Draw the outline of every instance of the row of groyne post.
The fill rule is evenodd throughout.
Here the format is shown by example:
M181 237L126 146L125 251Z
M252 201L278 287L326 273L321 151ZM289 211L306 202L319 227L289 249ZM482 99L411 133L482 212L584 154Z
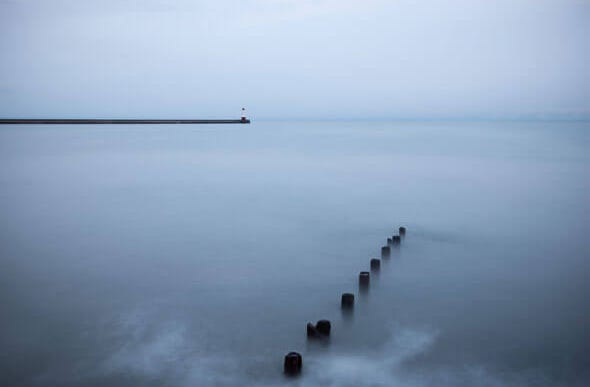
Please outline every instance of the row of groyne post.
M381 270L381 261L390 259L392 254L392 249L400 247L402 239L406 234L406 228L402 226L398 230L398 234L387 238L387 244L381 247L381 259L373 258L370 261L370 271L360 271L358 278L358 282L359 292L365 292L369 289L371 281L371 272L375 275ZM317 321L314 325L311 321L307 323L307 336L308 340L320 340L329 338L331 331L331 322L325 319ZM284 373L288 376L297 376L302 372L303 366L303 357L299 352L291 351L284 358ZM341 310L348 312L353 312L355 303L355 293L343 293L341 296Z

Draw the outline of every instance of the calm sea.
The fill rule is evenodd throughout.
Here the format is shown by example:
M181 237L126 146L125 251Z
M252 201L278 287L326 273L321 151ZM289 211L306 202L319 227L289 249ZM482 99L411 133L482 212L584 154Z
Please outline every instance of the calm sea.
M255 122L251 125L139 126L1 126L0 132L0 386L203 386L272 385L319 386L587 386L590 382L590 123L576 122ZM359 295L353 315L342 315L339 298L343 292L358 292L358 275L401 224L408 230L402 246L372 279L369 294ZM331 319L333 332L329 342L307 343L306 322ZM303 372L300 378L287 379L282 375L283 356L291 350L303 354Z

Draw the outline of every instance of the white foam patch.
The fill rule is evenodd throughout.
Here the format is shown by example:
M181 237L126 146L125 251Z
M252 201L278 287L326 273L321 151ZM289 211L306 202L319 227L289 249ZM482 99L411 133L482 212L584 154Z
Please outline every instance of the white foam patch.
M388 341L381 347L372 351L363 350L356 353L304 353L304 369L301 377L286 380L279 365L274 370L256 369L256 373L266 374L262 379L253 380L247 369L252 366L269 367L268 359L249 359L248 367L238 357L209 352L200 352L190 347L196 344L187 339L187 328L180 322L165 322L151 327L148 316L137 314L127 316L120 326L117 336L125 337L124 343L106 359L101 368L104 374L132 373L148 380L160 380L165 384L181 386L196 386L205 385L228 386L240 385L263 386L289 385L298 387L313 386L373 387L386 386L424 387L433 385L450 387L478 385L484 387L532 385L533 380L543 385L552 385L541 373L534 372L511 375L499 375L480 365L457 365L453 367L434 368L428 367L407 369L406 362L427 353L435 344L438 333L433 330L396 327Z
M213 354L202 354L194 346L194 342L188 339L187 328L182 322L176 321L159 322L159 318L145 310L130 313L122 317L117 330L112 335L123 343L103 362L101 369L103 374L110 375L131 373L143 378L154 380L161 379L164 383L182 386L205 385L233 385L241 377L235 359Z
M213 385L228 386L246 382L251 385L275 385L287 382L277 367L276 377L264 380L252 381L244 372L243 364L239 364L238 358L225 357L220 354L199 352L192 348L187 336L186 326L179 322L164 322L153 325L160 320L145 311L128 314L121 319L117 331L113 333L122 343L104 362L101 368L105 374L130 373L149 379L161 379L179 386L200 385ZM408 380L396 375L404 362L427 351L435 341L436 333L424 330L405 329L397 328L389 341L378 351L349 354L326 353L319 355L308 354L304 360L304 372L302 377L292 381L296 386L379 386L408 385Z
M134 314L126 317L122 323L119 331L116 335L125 338L119 348L113 352L105 362L103 368L106 373L131 372L153 377L161 374L167 369L182 360L187 350L185 346L185 327L177 322L166 322L157 327L150 326L146 314Z
M131 342L127 343L110 357L105 364L106 369L111 371L122 370L127 370L152 376L160 373L169 365L180 360L179 352L181 352L183 341L183 333L181 328L173 327L169 327L156 335L153 339L143 342Z
M302 379L302 385L347 386L408 386L408 379L396 376L396 371L399 371L405 361L427 351L435 341L436 334L432 332L406 329L397 332L385 346L382 351L371 354L353 355L340 355L334 354L321 358L311 360L306 366L305 375Z

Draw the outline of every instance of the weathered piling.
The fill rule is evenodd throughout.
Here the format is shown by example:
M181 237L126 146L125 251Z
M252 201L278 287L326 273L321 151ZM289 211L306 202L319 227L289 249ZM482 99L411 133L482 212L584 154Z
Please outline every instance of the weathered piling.
M341 297L341 308L344 309L352 309L354 306L354 301L355 299L354 294L350 293L343 293Z
M296 375L300 373L302 369L302 357L299 353L295 352L289 352L284 359L284 373L288 375Z
M370 264L370 268L372 272L380 272L381 260L377 259L373 258L375 259L371 259Z
M359 287L363 288L367 288L369 286L370 282L370 276L369 272L364 271L359 273Z
M398 235L394 235L396 236L392 236L392 239L391 237L394 246L399 246L401 242L401 237Z
M329 320L320 320L314 325L313 323L309 322L306 327L307 331L307 338L321 338L329 336L331 328L331 324Z
M387 238L387 246L392 246L393 244L393 239L391 238Z
M403 227L399 227L399 235L403 237L404 235L405 237L406 232L406 228L402 226Z
M321 335L326 336L330 336L331 326L331 324L329 320L319 320L316 324L316 329Z
M386 258L390 258L391 254L391 248L388 246L383 246L381 249L381 255L382 259Z
M315 326L314 327L313 323L309 322L307 325L307 337L310 338L314 338L319 337L319 333Z

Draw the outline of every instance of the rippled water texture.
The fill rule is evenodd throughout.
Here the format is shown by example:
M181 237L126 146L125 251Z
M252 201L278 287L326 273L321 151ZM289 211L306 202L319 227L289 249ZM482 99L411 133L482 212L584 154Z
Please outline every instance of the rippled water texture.
M0 380L2 386L204 386L208 385L461 386L581 386L590 384L589 225L589 123L255 122L251 125L173 126L31 126L0 128ZM359 295L353 315L341 314L340 293L358 291L358 275L401 224L408 227L407 237L371 282L369 294ZM328 342L307 343L305 323L324 318L332 320L332 336ZM282 375L283 357L289 350L303 353L303 374L289 380Z

